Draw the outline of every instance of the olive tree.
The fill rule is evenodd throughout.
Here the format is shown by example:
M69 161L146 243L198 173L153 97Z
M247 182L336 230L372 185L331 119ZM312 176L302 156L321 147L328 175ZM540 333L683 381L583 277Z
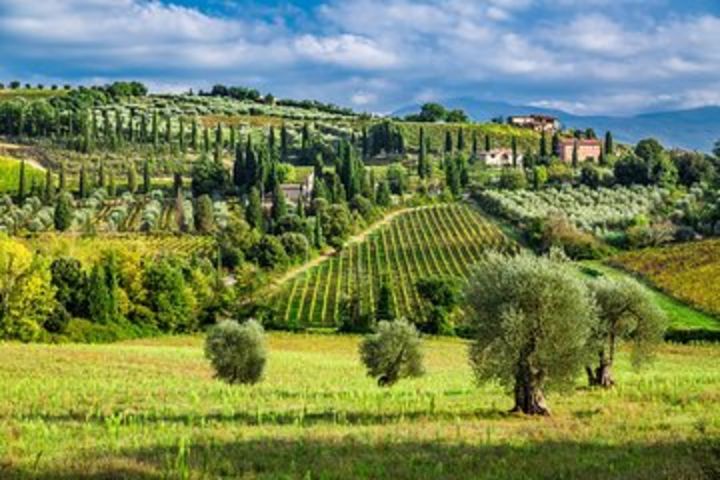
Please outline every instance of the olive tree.
M596 315L596 308L589 289L566 260L549 257L536 257L526 253L510 258L492 252L486 259L475 267L466 292L467 320L475 335L470 351L470 361L478 382L496 380L514 393L514 411L530 414L549 415L550 411L545 401L546 390L570 385L586 363L589 339Z
M594 369L590 366L585 367L590 386L611 387L614 383L612 371L617 345L621 341L629 341L632 345L632 362L637 366L651 359L655 347L662 342L666 321L665 313L655 304L647 291L633 279L611 279L604 277L590 281L589 285L598 307L597 321L593 329L593 337L590 345L593 353L597 355L598 363Z
M251 319L242 324L231 320L225 320L211 328L206 339L205 354L210 361L216 372L216 377L232 384L242 383L249 384L257 383L261 379L267 359L264 330L258 322Z
M422 363L423 357L421 349L421 340L418 332L412 324L403 319L392 321L379 321L375 332L365 337L360 346L360 353L363 364L366 366L368 375L377 378L379 386L391 386L402 378L421 376L424 372Z

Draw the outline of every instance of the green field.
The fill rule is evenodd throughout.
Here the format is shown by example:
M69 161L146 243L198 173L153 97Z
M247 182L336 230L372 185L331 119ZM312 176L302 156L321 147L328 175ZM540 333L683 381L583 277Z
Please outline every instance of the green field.
M0 193L6 193L13 194L17 193L19 186L20 168L21 164L19 160L13 158L0 156ZM40 170L26 164L27 180L27 187L29 192L33 179L39 184L44 183L45 174Z
M549 397L553 418L534 418L505 414L512 400L496 386L474 386L463 341L452 339L434 339L426 341L426 376L383 390L364 374L357 355L358 337L346 336L282 334L270 334L270 357L265 381L257 386L228 386L214 379L197 337L176 337L99 346L0 344L0 477L4 479L227 478L456 478L521 479L536 478L711 479L720 472L717 448L720 436L720 346L664 346L655 365L636 373L631 370L623 352L617 368L618 387L610 391L577 388L572 396L557 393Z
M437 275L462 279L467 278L471 268L489 249L511 251L517 247L492 224L471 208L457 203L436 206L422 207L402 212L387 223L371 232L363 241L351 242L339 253L315 267L304 271L287 281L278 296L280 318L284 325L300 327L332 327L338 325L341 299L355 291L360 295L363 310L372 313L381 279L385 277L392 291L396 316L421 317L422 305L415 288L415 282L421 278Z

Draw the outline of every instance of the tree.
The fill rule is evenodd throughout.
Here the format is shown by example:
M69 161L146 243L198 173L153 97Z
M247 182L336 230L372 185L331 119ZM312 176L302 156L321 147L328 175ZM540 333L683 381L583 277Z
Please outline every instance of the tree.
M421 330L427 333L436 334L449 334L453 333L453 327L450 323L449 318L453 311L459 304L462 296L459 284L454 278L433 277L422 278L416 282L415 286L420 297L424 302L424 306L423 310L427 313L426 322L421 325Z
M67 187L66 182L65 167L65 163L63 160L60 165L59 178L58 184L60 192L65 192Z
M598 317L593 329L593 336L590 348L593 353L597 354L598 362L596 368L586 367L589 382L591 386L611 387L615 383L612 374L612 369L618 344L621 340L633 343L632 359L635 366L651 359L653 350L662 342L667 320L664 313L655 303L647 291L635 280L600 278L590 282L589 285L598 306Z
M378 185L376 196L376 204L382 207L386 207L390 206L391 202L391 193L389 185L387 181L381 181Z
M614 143L612 133L608 130L605 135L604 150L607 155L612 155L614 152Z
M46 168L46 174L44 186L44 190L43 199L44 203L49 205L55 197L55 188L54 181L51 168Z
M199 196L205 194L212 195L219 194L223 194L229 182L229 175L222 165L209 159L207 154L203 153L199 159L194 163L191 173L191 188L194 196Z
M689 187L697 183L704 182L710 183L715 179L716 175L715 167L710 159L703 154L698 152L689 152L681 151L672 154L672 159L678 172L679 182L683 185Z
M392 164L386 171L385 181L387 182L391 192L397 195L403 195L408 186L408 181L406 169L400 164Z
M453 143L452 136L450 130L446 130L445 135L445 146L444 150L445 154L452 153L453 149Z
M137 191L137 173L134 161L130 161L128 166L127 173L127 187L129 192L133 194Z
M51 282L56 291L55 297L65 310L76 317L83 317L87 316L87 301L85 297L86 281L86 275L82 269L80 261L70 257L61 257L54 260L50 266L51 276Z
M420 336L414 326L403 319L390 322L386 321L379 322L375 333L366 336L360 347L361 360L366 367L368 375L377 379L378 385L383 386L393 386L399 379L420 376L424 373Z
M80 170L79 175L79 197L83 199L86 198L89 193L89 188L86 171L85 163L83 163Z
M250 254L251 258L261 267L269 270L285 264L289 261L283 245L277 237L270 235L264 235L252 248Z
M195 211L195 225L199 233L209 234L213 232L215 228L215 223L213 202L209 195L204 194L197 198L197 205Z
M62 192L58 197L54 210L53 219L55 229L59 231L65 231L71 227L73 218L73 213L72 198L68 193Z
M143 164L143 193L147 195L151 192L151 188L150 163L148 159L146 158Z
M576 139L573 144L572 157L572 164L573 168L577 168L579 163L578 145L578 141Z
M472 274L466 294L468 305L467 320L474 333L475 339L470 351L470 358L476 378L479 382L497 380L514 393L515 405L512 411L544 415L550 414L543 395L548 389L570 385L585 364L591 330L597 319L592 294L570 264L560 259L523 254L510 258L493 253L478 265Z
M252 187L248 196L248 205L246 211L246 220L251 227L263 231L263 214L262 205L258 188Z
M457 148L459 152L463 152L465 150L466 146L464 134L464 130L465 129L462 128L458 129L457 140Z
M9 340L31 341L37 339L42 330L42 326L54 307L54 290L51 284L50 272L46 264L34 257L31 251L21 243L0 234L0 339Z
M193 295L193 288L187 284L183 272L188 269L188 265L176 257L165 255L157 258L146 265L142 274L142 285L146 292L146 305L154 314L155 322L160 331L168 333L179 333L193 331L196 327L197 318L193 310L196 300Z
M419 141L418 164L418 176L422 179L429 177L429 167L430 167L427 156L427 145L425 137L425 132L423 127L420 127L419 132Z
M27 195L27 191L26 164L25 160L23 159L20 164L19 178L18 193L18 198L20 202L24 201Z
M546 135L543 131L540 136L540 141L539 154L541 158L547 158L549 155L547 141Z
M376 302L375 315L376 321L391 321L395 319L395 307L392 292L388 282L387 276L383 275L381 279L380 285Z
M261 380L267 360L267 353L264 330L258 322L252 319L242 324L231 320L226 320L211 328L206 339L205 348L205 355L210 361L215 371L215 376L231 384L255 384Z
M85 296L88 302L88 311L91 321L102 324L106 324L110 323L114 320L112 308L113 303L112 294L108 287L105 266L99 262L94 265L92 269L86 285L87 289Z
M287 214L287 205L284 193L279 183L276 183L272 196L273 202L271 208L271 217L274 222L278 222L281 218Z

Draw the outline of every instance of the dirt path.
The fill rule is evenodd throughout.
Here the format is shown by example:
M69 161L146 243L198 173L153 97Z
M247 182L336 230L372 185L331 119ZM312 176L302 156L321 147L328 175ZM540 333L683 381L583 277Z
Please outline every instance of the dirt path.
M41 171L45 171L46 168L35 159L34 158L30 158L24 155L15 156L13 153L17 153L21 154L30 152L30 148L22 145L4 143L0 141L0 155L4 154L9 155L13 158L20 160L25 160L27 165L32 167Z
M288 281L320 264L334 256L338 253L334 248L321 254L309 261L299 266L288 271L280 277L274 280L268 288L268 292L279 288ZM368 236L382 227L390 223L393 219L402 214L415 210L421 209L427 207L422 206L420 207L409 207L400 209L392 212L371 225L361 232L349 238L344 244L344 248L353 244L364 241Z

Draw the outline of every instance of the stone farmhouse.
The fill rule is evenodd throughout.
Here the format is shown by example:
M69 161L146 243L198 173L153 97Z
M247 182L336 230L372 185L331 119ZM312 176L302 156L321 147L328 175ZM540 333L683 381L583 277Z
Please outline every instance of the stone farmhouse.
M505 166L513 166L513 159L512 150L509 148L498 148L487 151L478 152L478 160L485 165L498 167ZM518 153L517 156L517 165L522 165L523 155Z
M577 147L577 154L578 162L580 163L588 161L597 162L600 158L602 148L602 144L600 140L596 139L565 139L560 141L559 146L559 151L556 152L562 162L572 163L573 159L573 152Z
M541 133L543 132L552 134L560 129L560 123L558 119L554 117L546 115L536 115L515 116L508 117L508 123L511 125L523 128L529 128L537 132Z

